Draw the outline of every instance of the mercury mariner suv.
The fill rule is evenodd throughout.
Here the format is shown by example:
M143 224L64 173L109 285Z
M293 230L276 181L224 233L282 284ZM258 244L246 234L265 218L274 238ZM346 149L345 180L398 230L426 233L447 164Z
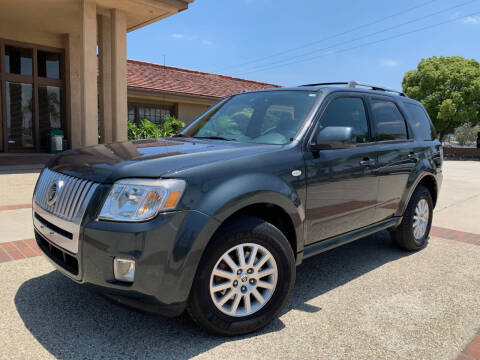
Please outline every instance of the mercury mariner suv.
M408 251L420 250L427 244L434 208L441 184L443 152L424 106L399 92L356 82L314 84L296 87L246 92L225 98L172 138L119 142L67 151L56 156L41 173L33 197L33 219L37 244L59 271L78 283L89 285L119 303L170 316L179 315L186 309L194 320L209 331L223 335L237 335L254 331L268 324L283 308L295 283L296 268L304 259L384 229L388 229L395 244Z

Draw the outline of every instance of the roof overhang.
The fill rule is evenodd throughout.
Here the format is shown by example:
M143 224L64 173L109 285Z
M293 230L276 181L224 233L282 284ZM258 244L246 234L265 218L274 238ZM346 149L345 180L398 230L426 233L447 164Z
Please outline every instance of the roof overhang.
M114 8L124 12L127 16L127 30L132 31L187 9L189 4L193 2L193 0L94 0L100 6L98 7L107 9Z
M27 31L55 34L64 34L74 32L78 27L78 21L81 9L82 0L24 0L18 1L4 0L0 0L0 25L7 24L14 24L17 28L21 28ZM170 16L186 9L193 0L88 0L97 4L97 12L109 16L109 9L117 9L125 13L127 18L127 30L131 31Z

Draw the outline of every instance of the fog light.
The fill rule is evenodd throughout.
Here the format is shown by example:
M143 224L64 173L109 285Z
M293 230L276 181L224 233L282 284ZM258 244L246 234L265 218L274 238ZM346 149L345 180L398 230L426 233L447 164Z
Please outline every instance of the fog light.
M114 261L114 275L116 280L127 282L133 282L135 273L135 262L136 261L127 259L115 258Z

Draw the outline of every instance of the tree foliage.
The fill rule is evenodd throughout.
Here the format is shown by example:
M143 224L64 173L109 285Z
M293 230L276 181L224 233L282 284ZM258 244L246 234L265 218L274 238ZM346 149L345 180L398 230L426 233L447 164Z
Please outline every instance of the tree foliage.
M140 123L128 122L128 139L131 140L166 137L170 137L177 133L179 129L183 128L185 125L185 123L171 116L166 116L163 122L158 125L146 119L142 120Z
M456 128L455 131L456 140L458 141L459 145L472 144L476 142L479 130L477 126L472 126L468 124L466 124Z
M479 122L480 108L480 63L474 59L466 59L460 56L444 57L433 57L422 59L415 70L408 71L404 76L402 83L403 91L410 97L423 103L441 137L454 131L456 127L466 124L475 125Z

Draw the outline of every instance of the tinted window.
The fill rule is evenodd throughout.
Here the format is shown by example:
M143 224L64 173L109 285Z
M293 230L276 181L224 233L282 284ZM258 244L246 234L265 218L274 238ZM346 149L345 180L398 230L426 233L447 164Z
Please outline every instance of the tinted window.
M412 128L414 133L415 139L420 140L434 140L436 136L436 132L432 124L425 111L421 106L409 103L404 103L407 113L409 120L410 125Z
M61 98L62 90L60 87L52 86L39 86L38 89L39 117L40 147L44 151L48 150L49 144L49 139L48 134L51 129L61 129L62 125L61 121L62 117L61 110L62 96Z
M343 126L352 127L357 139L357 143L365 143L369 141L368 130L368 125L363 100L359 98L336 98L328 106L320 122L321 127L336 126Z
M407 139L407 134L406 125L403 117L396 105L392 101L376 100L372 100L372 110L375 124L376 134L376 141L389 140L400 140Z
M33 93L33 86L30 84L26 84L6 82L6 96L7 108L6 106L8 141L9 149L18 148L34 148L33 129L33 111L32 107Z
M10 46L5 46L5 66L8 73L24 75L32 75L32 63L33 53L32 49L19 48Z
M61 76L60 71L60 54L56 53L51 53L42 51L38 51L37 55L38 59L38 77L44 77L56 79L60 79Z

